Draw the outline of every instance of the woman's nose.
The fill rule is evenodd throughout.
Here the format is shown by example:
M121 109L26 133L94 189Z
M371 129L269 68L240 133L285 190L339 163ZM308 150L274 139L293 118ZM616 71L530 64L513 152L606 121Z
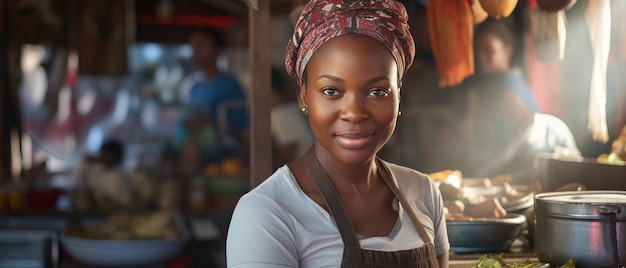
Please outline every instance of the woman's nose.
M346 95L342 104L342 110L341 108L340 119L355 122L361 121L367 119L370 115L368 110L366 107L366 100L360 96Z

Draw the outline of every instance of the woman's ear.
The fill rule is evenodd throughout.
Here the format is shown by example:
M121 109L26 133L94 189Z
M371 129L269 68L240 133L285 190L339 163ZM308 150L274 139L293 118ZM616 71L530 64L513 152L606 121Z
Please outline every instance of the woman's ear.
M300 107L303 108L308 107L306 95L306 84L302 84L301 86L300 84L300 93L299 97Z

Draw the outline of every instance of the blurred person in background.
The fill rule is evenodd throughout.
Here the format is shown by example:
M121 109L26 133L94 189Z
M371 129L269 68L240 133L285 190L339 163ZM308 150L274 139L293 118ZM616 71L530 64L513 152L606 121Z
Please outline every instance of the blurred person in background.
M463 112L467 126L471 126L465 134L462 151L465 165L461 170L469 177L493 177L500 174L510 174L515 183L528 183L532 178L532 167L535 157L543 155L557 155L575 157L579 157L581 154L571 131L564 121L552 115L531 111L519 95L512 91L502 89L508 81L505 77L485 80L474 77L466 81L469 99L467 107Z
M540 107L523 75L520 70L512 65L512 60L515 53L516 39L510 26L507 20L502 20L488 19L477 26L474 39L475 45L475 53L477 76L481 79L489 80L490 79L504 79L503 90L510 90L520 97L526 108L532 112L540 112Z
M106 213L120 210L131 209L132 203L132 196L131 189L124 172L122 166L124 155L124 146L120 141L112 139L102 143L98 156L86 156L82 163L77 168L75 175L80 181L85 186L90 190L97 210Z
M271 71L272 96L271 121L271 131L274 144L274 154L273 167L277 168L283 165L291 162L306 152L314 142L306 117L302 113L297 100L296 92L291 90L286 83L285 74L277 68L273 67Z
M225 45L225 40L219 31L209 28L194 29L190 36L189 41L192 51L192 62L199 69L192 74L192 84L188 94L188 110L181 118L177 136L178 144L196 144L213 143L203 146L211 149L207 152L199 152L200 167L210 162L217 162L234 154L245 154L247 149L247 139L249 120L246 95L240 84L233 76L218 69L217 60ZM202 128L204 133L209 133L208 128L220 135L218 139L205 141L199 140L191 141L187 139L199 137L190 133ZM183 146L183 150L196 145L191 146ZM216 150L215 146L223 147L222 149ZM198 135L203 138L208 135ZM215 150L220 152L214 155Z

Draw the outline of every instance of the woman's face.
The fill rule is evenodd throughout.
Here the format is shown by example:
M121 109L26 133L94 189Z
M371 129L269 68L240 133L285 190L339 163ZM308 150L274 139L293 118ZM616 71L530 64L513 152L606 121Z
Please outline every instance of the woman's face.
M503 41L494 34L484 32L476 35L477 66L480 73L490 73L507 71L509 68L509 64L512 54L512 48L510 45L506 45Z
M379 42L372 38L355 34L337 37L324 44L312 57L306 68L306 82L301 88L301 99L308 110L309 122L317 143L334 159L346 164L359 165L371 160L389 139L395 128L399 107L399 86L397 65L390 52Z

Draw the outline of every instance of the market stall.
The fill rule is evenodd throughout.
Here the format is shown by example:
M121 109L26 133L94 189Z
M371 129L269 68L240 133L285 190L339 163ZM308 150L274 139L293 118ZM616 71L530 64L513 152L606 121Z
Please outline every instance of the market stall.
M20 29L12 18L18 3L30 1L0 1L0 184L17 181L27 188L5 187L0 190L0 248L16 241L23 234L32 245L43 245L47 252L32 253L46 260L22 259L40 268L43 263L79 265L75 260L79 259L72 248L85 233L65 237L70 225L102 222L109 213L93 212L94 206L84 192L64 189L67 174L47 174L28 152L37 140L20 139L24 130L19 102L20 72L18 65L21 43L56 44L55 60L40 65L69 73L51 73L50 88L53 89L45 101L64 98L62 86L76 85L71 71L73 55L82 59L74 74L99 76L81 81L76 88L96 88L101 94L88 117L80 114L81 106L69 107L70 118L50 127L50 118L36 122L56 138L65 133L87 136L92 128L82 126L106 117L98 126L103 133L109 130L129 133L134 130L146 135L133 137L141 142L142 158L132 163L146 169L133 169L132 178L139 202L135 205L154 208L174 208L183 214L175 214L172 221L152 221L173 224L180 229L170 237L159 237L166 246L142 245L163 250L171 249L155 266L174 263L181 266L194 260L202 262L219 261L223 257L223 241L229 220L229 214L240 196L261 183L272 173L271 90L270 70L276 45L269 34L290 27L287 16L293 16L306 1L243 0L236 3L218 0L180 1L191 13L195 8L205 14L179 16L171 13L176 1L160 1L161 14L151 13L150 1L111 1L111 4L75 0L71 4L23 8L21 21L32 23L32 12L61 11L73 24L60 27L73 33L61 38L59 18L44 12L43 20L35 22L44 33L12 30ZM619 72L626 66L623 55L613 52L600 60L586 60L581 65L570 56L582 51L591 58L575 41L589 40L589 30L583 34L568 30L569 41L528 32L538 26L526 25L529 12L535 14L532 23L540 19L562 34L562 20L567 13L570 25L581 25L589 1L556 1L563 5L545 6L549 1L452 1L463 6L452 10L453 5L443 0L438 8L427 8L427 1L407 1L419 57L407 76L402 95L402 116L390 145L381 154L385 158L430 174L437 180L452 213L456 209L475 209L470 213L450 216L448 230L452 246L449 267L472 267L486 254L501 254L507 263L544 262L553 257L536 251L535 198L544 192L626 191L625 141L619 138L618 127L624 124L624 81ZM142 39L142 48L150 48L150 43L185 43L189 28L178 28L174 24L205 22L217 23L203 26L222 27L242 53L236 54L247 69L241 76L249 75L249 155L193 168L192 174L173 168L181 163L176 157L179 154L161 138L175 136L173 128L180 112L173 103L167 103L166 91L158 89L169 83L146 82L141 88L152 88L147 95L123 89L129 86L120 78L132 72L124 49ZM582 155L560 152L529 159L496 157L498 161L487 160L483 166L465 160L483 157L481 149L466 151L466 126L474 127L476 122L466 115L476 111L471 108L461 111L473 96L456 96L474 73L472 30L488 17L509 18L521 25L516 33L522 49L518 58L521 73L528 77L542 111L568 119ZM611 0L614 36L626 36L622 24L625 4ZM521 180L518 174L501 169L500 159L520 164L526 172ZM187 68L183 65L160 65L161 69L146 63L156 73L156 69L175 79L176 67ZM620 244L623 239L623 211L613 214ZM604 68L610 79L594 78L595 85L581 77ZM585 102L569 102L569 84L581 89L571 94ZM626 47L626 38L613 38L612 49ZM47 182L58 182L53 188L37 188L43 176ZM58 40L77 43L77 51L59 44ZM595 30L602 32L605 21L596 18ZM186 51L178 46L168 47L170 55ZM110 16L95 16L99 8L110 10ZM124 121L111 115L127 110ZM98 239L99 246L106 246L110 237ZM63 110L64 106L53 101L52 110ZM537 11L557 16L536 18ZM542 53L543 45L557 51L553 53ZM198 253L209 248L217 257ZM122 229L133 229L137 224L127 222ZM133 245L112 243L114 249ZM606 224L605 218L592 218ZM617 254L623 263L623 250ZM487 143L495 143L497 140L487 138ZM100 34L89 35L94 28ZM151 178L158 178L157 188ZM138 8L141 14L128 11ZM76 14L67 10L84 10Z

